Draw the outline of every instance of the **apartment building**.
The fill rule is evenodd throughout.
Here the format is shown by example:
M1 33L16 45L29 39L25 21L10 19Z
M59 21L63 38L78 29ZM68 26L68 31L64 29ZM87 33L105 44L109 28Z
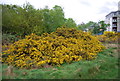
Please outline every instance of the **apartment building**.
M108 27L107 26L107 31L113 31L120 32L120 0L118 3L118 9L119 10L115 11L112 12L107 15L106 16L106 23L111 25Z

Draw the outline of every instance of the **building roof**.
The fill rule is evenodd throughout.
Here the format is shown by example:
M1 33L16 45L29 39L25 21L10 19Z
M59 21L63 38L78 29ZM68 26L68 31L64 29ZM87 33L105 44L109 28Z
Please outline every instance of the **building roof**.
M106 15L106 17L114 13L120 12L120 10L116 11L113 11Z

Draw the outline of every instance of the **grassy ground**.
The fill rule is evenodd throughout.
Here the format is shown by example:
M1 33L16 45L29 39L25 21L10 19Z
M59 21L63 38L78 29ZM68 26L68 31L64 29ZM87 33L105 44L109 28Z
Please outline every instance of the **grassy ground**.
M100 53L98 55L97 59L91 61L87 61L83 60L78 62L74 62L70 64L64 64L59 67L55 66L57 67L51 67L39 69L33 69L29 70L13 68L13 72L12 69L10 69L7 65L3 64L3 68L2 72L3 74L2 78L5 79L114 79L118 78L118 69L119 71L118 64L118 54L117 49L119 48L115 45L109 46L111 45L106 45L107 47L107 49Z

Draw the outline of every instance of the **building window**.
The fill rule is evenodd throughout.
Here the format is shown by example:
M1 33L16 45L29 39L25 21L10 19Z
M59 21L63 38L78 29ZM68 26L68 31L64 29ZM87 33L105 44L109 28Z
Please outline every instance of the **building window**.
M118 15L120 15L120 12L118 12Z

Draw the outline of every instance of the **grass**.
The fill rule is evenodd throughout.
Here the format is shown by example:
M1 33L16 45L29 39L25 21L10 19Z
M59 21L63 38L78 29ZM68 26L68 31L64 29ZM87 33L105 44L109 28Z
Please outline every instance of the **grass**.
M109 48L105 50L104 51L99 53L97 58L95 60L89 61L83 60L78 62L74 62L70 64L68 64L64 63L63 65L59 66L52 67L48 68L34 69L29 70L23 69L18 69L14 67L13 74L7 75L6 76L8 66L4 64L2 68L3 68L2 72L3 74L2 78L5 79L114 79L118 78L118 69L119 71L118 64L118 58L116 57L117 53L113 51L118 49L116 47L112 47L110 48Z

